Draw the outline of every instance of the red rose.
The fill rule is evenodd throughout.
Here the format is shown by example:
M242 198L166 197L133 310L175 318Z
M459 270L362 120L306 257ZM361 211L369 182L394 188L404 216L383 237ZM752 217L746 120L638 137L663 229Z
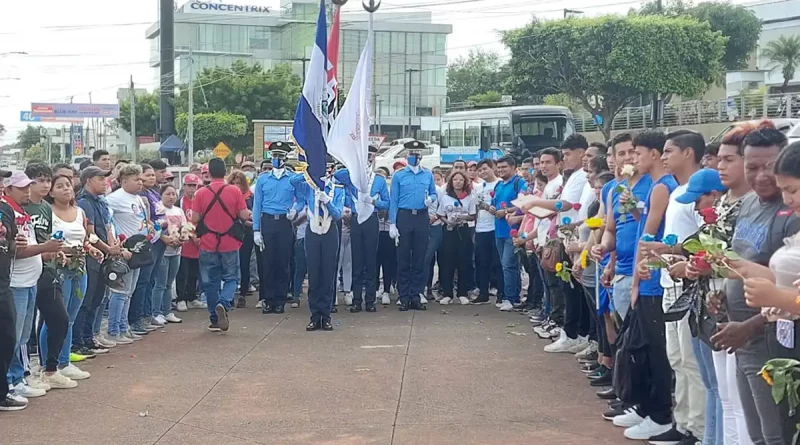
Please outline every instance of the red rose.
M692 258L692 262L695 268L696 268L700 271L706 271L712 268L706 259L707 253L706 251L698 251Z
M715 208L711 207L700 210L699 212L703 219L705 224L715 224L718 220L718 215Z
M118 237L120 241L120 242L124 242L126 238L127 238L125 234L120 234Z
M501 205L500 205L502 209L506 209L507 207L507 203L503 202L502 201Z
M494 198L495 194L495 191L493 190L489 192L490 197Z
M511 230L510 234L512 238L517 238L519 234L518 230Z
M148 234L146 237L147 241L151 241L153 240L153 236L152 234Z
M574 205L573 203L572 209L576 211L580 210L581 206L582 207L580 203L575 203Z

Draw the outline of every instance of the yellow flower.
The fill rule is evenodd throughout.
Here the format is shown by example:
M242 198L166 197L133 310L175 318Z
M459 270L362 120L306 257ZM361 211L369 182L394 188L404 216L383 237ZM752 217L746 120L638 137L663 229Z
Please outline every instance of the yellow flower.
M603 222L602 218L596 217L591 217L593 218L589 218L585 221L587 225L590 229L598 229L602 227L603 223Z
M563 269L563 263L559 262L560 263L556 263L555 267L555 271L557 272L561 272Z
M583 250L580 255L580 262L581 266L583 269L587 269L588 257L588 252L587 250Z
M772 386L774 382L768 371L767 372L766 367L764 367L759 373L759 374L768 385Z

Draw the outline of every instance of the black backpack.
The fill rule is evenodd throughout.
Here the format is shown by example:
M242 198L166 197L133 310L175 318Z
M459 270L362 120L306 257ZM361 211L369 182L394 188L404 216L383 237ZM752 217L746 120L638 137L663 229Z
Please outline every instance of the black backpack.
M217 239L217 250L223 236L228 235L240 242L245 239L246 230L244 225L237 215L232 214L221 199L221 194L225 188L230 186L226 184L221 187L215 192L213 197L206 209L201 215L199 223L196 231L198 238L209 233L216 235ZM216 232L207 227L205 223L205 218L216 202L218 203L225 213L232 219L232 223L229 229L225 232Z

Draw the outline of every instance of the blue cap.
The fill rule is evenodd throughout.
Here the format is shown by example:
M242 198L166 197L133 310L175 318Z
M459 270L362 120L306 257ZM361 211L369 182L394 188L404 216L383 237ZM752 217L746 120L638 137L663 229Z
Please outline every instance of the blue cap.
M677 198L676 201L683 204L688 204L696 202L698 198L705 194L711 193L713 191L724 192L728 189L721 182L718 171L709 168L705 168L698 171L691 176L689 180L686 192Z

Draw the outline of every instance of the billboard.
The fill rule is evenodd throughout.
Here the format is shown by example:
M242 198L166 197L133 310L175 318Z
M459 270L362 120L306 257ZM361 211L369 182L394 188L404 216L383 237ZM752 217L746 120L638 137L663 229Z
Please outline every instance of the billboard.
M31 113L33 117L56 117L79 118L119 118L119 104L71 104L49 103L31 103Z
M83 129L82 125L71 125L70 130L70 138L73 157L74 156L82 155L84 153L83 140Z
M265 125L263 130L264 142L264 157L267 158L266 154L269 150L270 147L273 142L290 142L293 126L291 125Z
M80 118L59 117L49 116L33 116L32 111L20 111L20 122L51 122L74 123L82 123L84 119Z

